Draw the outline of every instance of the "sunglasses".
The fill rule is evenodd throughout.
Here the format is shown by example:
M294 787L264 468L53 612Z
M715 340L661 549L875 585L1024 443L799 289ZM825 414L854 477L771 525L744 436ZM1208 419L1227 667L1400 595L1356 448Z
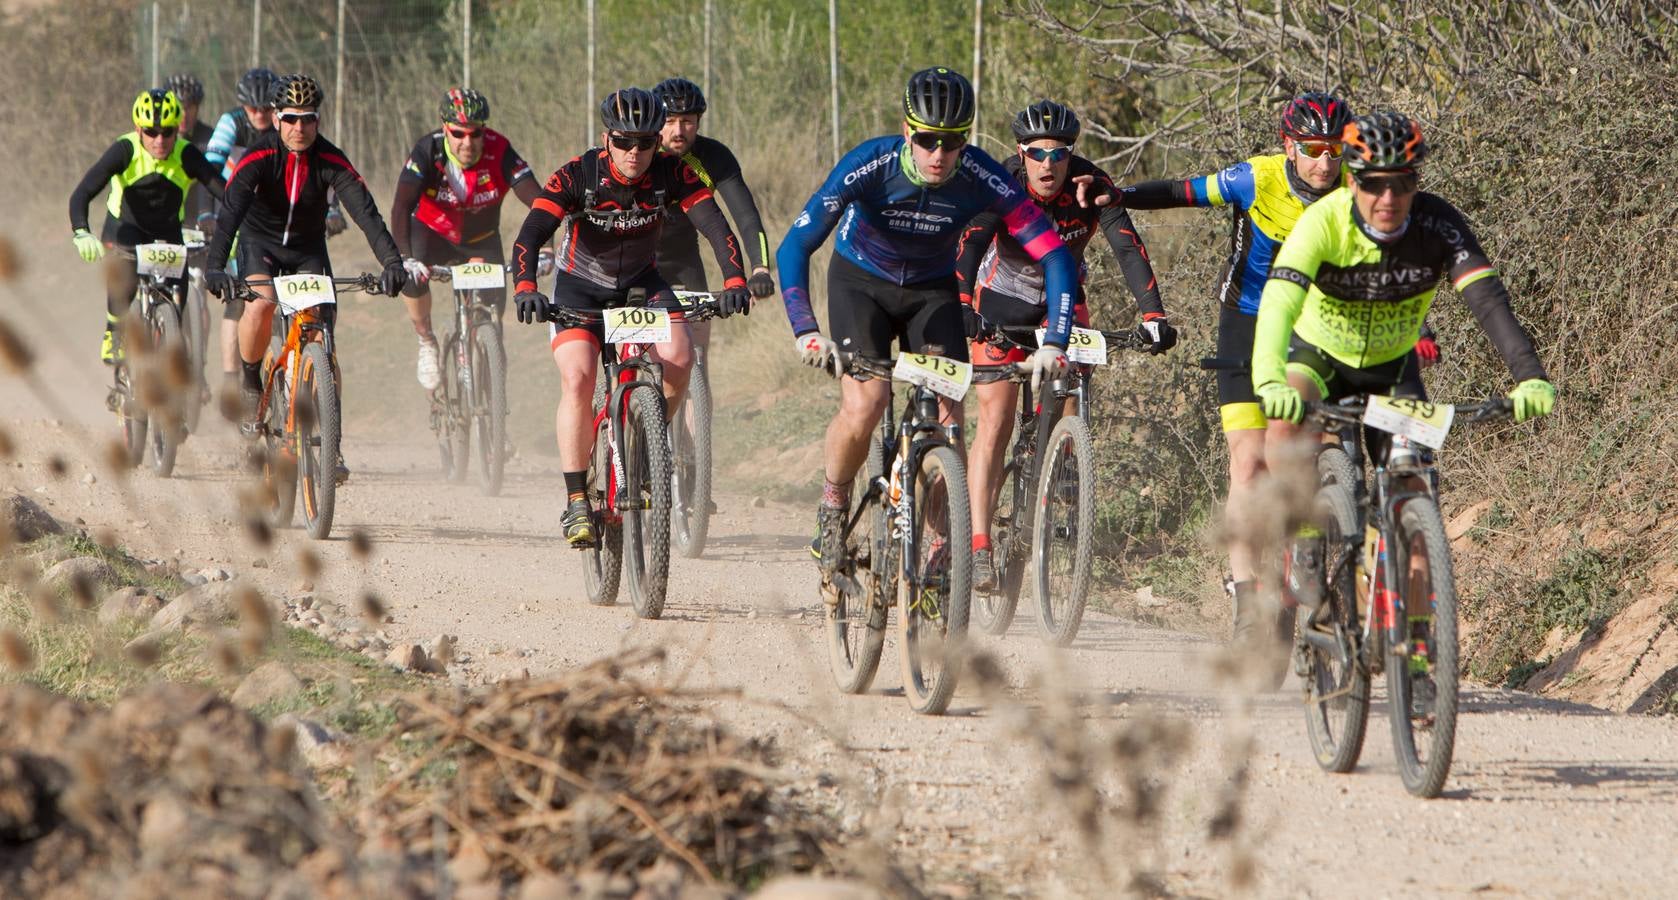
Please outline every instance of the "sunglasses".
M1304 141L1298 141L1294 144L1300 153L1310 158L1316 159L1326 157L1330 159L1339 159L1343 153L1343 144L1336 142Z
M1367 193L1378 196L1390 190L1396 194L1408 194L1416 191L1419 185L1419 175L1414 172L1394 174L1354 174L1354 180L1358 188Z
M173 127L157 128L146 127L141 129L142 134L150 138L172 138L177 135L178 129Z
M1022 147L1021 150L1025 157L1035 162L1041 163L1058 164L1069 158L1071 154L1071 147L1062 147L1053 148Z
M938 149L948 152L960 151L966 144L968 140L966 133L956 132L940 132L918 131L911 134L910 140L921 149L930 151Z
M644 151L651 150L658 144L659 136L650 134L637 136L620 134L610 134L610 142L614 148L625 151L635 150Z
M475 139L483 137L485 131L480 128L473 129L457 128L451 126L444 129L450 137L456 139Z
M318 124L319 116L319 112L305 112L303 113L280 113L277 117L280 122L289 125L297 125Z

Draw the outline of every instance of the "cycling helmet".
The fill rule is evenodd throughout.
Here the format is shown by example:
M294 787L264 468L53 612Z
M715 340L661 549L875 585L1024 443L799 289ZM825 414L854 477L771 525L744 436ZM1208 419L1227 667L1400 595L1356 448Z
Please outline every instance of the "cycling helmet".
M936 67L918 71L909 78L904 98L905 118L912 127L942 131L966 131L971 127L975 113L975 94L969 81L962 75L944 67Z
M246 72L238 81L235 92L237 102L245 106L261 108L269 105L273 89L278 79L277 74L266 68L254 68Z
M673 77L660 82L654 87L653 92L664 104L667 114L703 114L707 109L707 103L700 86L682 77Z
M275 109L294 108L318 109L325 97L321 86L311 77L301 74L291 74L280 77L275 85L271 99L271 104Z
M1376 171L1398 171L1412 169L1426 157L1428 148L1418 124L1402 113L1384 111L1358 117L1346 126L1342 138L1346 145L1346 166L1355 172Z
M183 112L179 101L173 93L161 88L155 88L140 93L133 104L132 117L134 125L138 128L176 128L181 124Z
M439 107L439 114L444 123L469 126L480 126L487 123L490 113L489 103L482 93L472 89L456 87L447 91Z
M1069 145L1074 143L1080 134L1081 125L1074 112L1062 104L1049 100L1041 100L1020 111L1012 121L1012 130L1020 144L1042 139L1054 139Z
M202 83L196 76L186 73L179 73L170 76L165 82L164 87L175 94L178 100L184 104L192 104L201 103L204 98L204 88Z
M614 92L606 97L600 105L601 119L605 128L609 131L633 134L657 133L662 129L666 116L665 106L652 92L636 87L627 87Z
M1296 140L1339 141L1345 127L1352 119L1352 113L1345 101L1332 94L1321 92L1307 92L1296 97L1285 106L1280 118L1280 131L1282 136Z

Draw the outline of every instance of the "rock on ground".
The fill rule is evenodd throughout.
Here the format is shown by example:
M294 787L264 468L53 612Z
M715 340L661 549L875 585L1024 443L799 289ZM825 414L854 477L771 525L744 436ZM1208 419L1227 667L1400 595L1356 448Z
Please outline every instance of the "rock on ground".
M134 586L126 586L118 589L108 594L100 604L97 617L100 622L106 624L115 624L125 619L149 620L165 605L165 601L160 597L142 588Z
M23 495L15 493L0 503L0 525L9 529L13 539L21 543L26 543L46 535L62 533L64 527L41 506Z
M69 590L77 581L81 581L84 585L93 586L112 581L117 577L114 569L102 557L84 556L64 560L52 566L43 576L43 582L50 588L56 590Z
M247 709L291 698L301 692L306 685L285 665L277 661L271 661L260 666L248 674L232 694L231 699L235 705Z

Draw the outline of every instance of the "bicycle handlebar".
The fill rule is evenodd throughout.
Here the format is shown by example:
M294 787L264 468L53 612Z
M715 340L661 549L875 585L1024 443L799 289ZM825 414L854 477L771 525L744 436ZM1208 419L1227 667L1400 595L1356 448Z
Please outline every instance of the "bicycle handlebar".
M1362 425L1369 395L1361 393L1352 395L1335 402L1308 401L1304 404L1305 418L1319 424ZM1459 423L1477 424L1513 416L1513 402L1506 397L1492 397L1483 400L1464 404L1455 404L1455 421Z
M982 342L1030 350L1037 349L1007 336L1008 334L1036 336L1037 326L1009 326L988 324L976 338ZM1138 333L1130 330L1118 331L1095 329L1087 329L1098 331L1110 347L1115 347L1122 350L1142 350L1150 348L1152 343Z
M379 276L370 272L354 276L332 277L331 281L336 291L350 293L357 292L380 293ZM244 278L233 278L234 290L230 299L245 300L261 299L255 289L252 282ZM272 280L255 284L272 284Z
M605 318L603 311L583 310L557 306L550 301L542 320L555 323L564 328L582 327L604 324ZM702 321L717 317L719 313L719 304L713 299L677 309L666 311L683 316L684 321Z
M875 379L892 381L896 363L896 359L880 359L849 352L840 351L835 354L837 374L846 374L859 381ZM978 384L998 382L1006 380L1019 381L1030 380L1030 370L1022 364L1011 363L1000 366L975 368L971 377L972 383Z

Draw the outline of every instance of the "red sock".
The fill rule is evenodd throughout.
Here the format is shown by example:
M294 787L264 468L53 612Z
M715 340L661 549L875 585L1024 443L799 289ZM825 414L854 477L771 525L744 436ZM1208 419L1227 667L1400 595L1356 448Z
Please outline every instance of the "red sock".
M989 534L974 534L972 538L972 551L991 549L991 540Z

